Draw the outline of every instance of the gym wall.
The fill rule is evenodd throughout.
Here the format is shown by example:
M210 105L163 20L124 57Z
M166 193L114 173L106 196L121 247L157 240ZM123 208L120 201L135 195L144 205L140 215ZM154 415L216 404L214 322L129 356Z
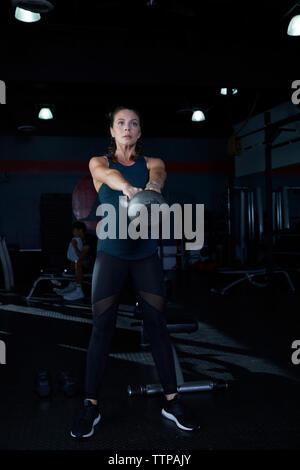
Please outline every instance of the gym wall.
M91 156L106 154L109 143L108 139L92 137L85 138L48 136L0 136L1 167L0 172L0 208L1 212L0 233L5 235L8 244L15 244L24 249L41 248L40 223L41 194L71 194L79 180L89 174L88 163ZM219 212L222 208L224 189L227 183L226 140L145 138L143 142L144 154L161 158L166 162L168 174L164 192L167 202L198 203L205 203L205 211Z
M241 178L251 175L254 181L265 170L265 147L262 143L265 139L264 130L256 133L242 139L244 149L242 155L236 158L236 176L242 181L249 181L249 178ZM272 166L274 170L274 176L282 174L291 176L291 186L295 180L292 177L300 173L300 142L288 145L272 150ZM271 124L299 113L299 109L291 102L286 102L270 110ZM252 117L244 129L240 133L241 136L257 129L263 128L264 124L264 113ZM291 131L282 131L274 141L274 145L294 138L299 137L299 133ZM286 128L300 131L300 120L286 125ZM234 126L235 130L240 129L242 122ZM245 150L248 146L254 146L250 150ZM274 182L279 179L275 178Z
M242 139L243 145L243 151L241 156L236 157L236 185L252 188L260 187L262 192L262 197L263 209L266 210L265 177L265 146L263 143L265 139L264 130L263 130ZM300 187L300 142L296 142L272 150L272 187L273 191L281 190L282 186L295 187ZM299 109L291 102L286 102L270 110L270 114L271 124L292 116L299 113ZM290 131L283 131L274 139L274 145L299 137L300 125L300 121L296 121L283 126ZM241 131L240 135L246 134L252 131L263 128L264 124L264 113L260 113L250 119L246 127ZM239 129L242 123L235 125L235 130ZM247 150L249 146L254 147Z

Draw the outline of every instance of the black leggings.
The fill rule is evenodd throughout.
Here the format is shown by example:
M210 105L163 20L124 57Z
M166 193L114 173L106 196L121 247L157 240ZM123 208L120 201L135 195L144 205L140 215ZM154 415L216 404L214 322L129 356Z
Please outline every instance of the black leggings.
M165 300L165 292L163 274L159 258L157 253L147 258L136 260L124 260L99 251L95 262L92 281L93 328L87 355L86 380L85 390L87 398L97 399L101 382L109 354L110 346L115 326L120 294L129 273L131 274L138 296L143 317L145 331L150 342L152 353L163 389L165 394L177 393L177 386L174 362L169 335L164 314Z

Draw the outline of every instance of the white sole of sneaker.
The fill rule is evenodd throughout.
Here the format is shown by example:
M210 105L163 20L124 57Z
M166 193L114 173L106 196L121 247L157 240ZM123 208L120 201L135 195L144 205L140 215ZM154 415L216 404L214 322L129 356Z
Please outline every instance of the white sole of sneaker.
M56 294L60 295L64 295L68 294L72 292L72 290L62 290L54 288L53 290ZM73 290L75 290L74 288Z
M92 426L92 430L90 431L91 432L82 436L80 436L80 438L85 438L92 436L94 433L94 428L99 422L101 418L101 417L100 413L97 418L94 421ZM75 436L72 432L71 430L70 435L75 438L79 438L78 436Z
M173 415L167 412L163 409L162 408L161 414L166 418L176 423L176 424L180 429L184 430L191 431L195 430L195 428L189 428L184 426L178 422L177 418ZM197 429L199 429L198 427Z

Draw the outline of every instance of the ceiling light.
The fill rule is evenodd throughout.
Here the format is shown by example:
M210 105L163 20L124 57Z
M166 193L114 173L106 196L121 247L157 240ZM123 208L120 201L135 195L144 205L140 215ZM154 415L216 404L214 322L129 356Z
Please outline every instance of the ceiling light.
M203 112L200 110L194 110L192 117L192 121L197 122L203 121L205 120L205 116Z
M49 107L44 107L40 109L38 117L40 118L38 119L48 120L53 119L53 115Z
M15 11L15 18L20 21L30 23L38 21L41 19L41 14L47 13L53 10L53 5L47 0L11 0L12 6Z
M291 20L288 26L287 33L290 36L300 36L300 15L295 15Z
M221 93L223 95L227 95L228 91L228 89L226 88L221 88L220 94ZM232 95L237 94L238 90L236 89L232 89L232 94L234 94Z
M18 7L16 7L15 14L15 18L20 21L30 23L38 21L41 19L41 15L39 13L35 13L31 11Z
M292 17L289 23L288 27L286 31L289 36L300 36L300 16L299 12L300 8L300 1L296 1L293 5L283 16L280 20L285 22L287 18L290 18L293 11L296 10L298 14L297 15Z

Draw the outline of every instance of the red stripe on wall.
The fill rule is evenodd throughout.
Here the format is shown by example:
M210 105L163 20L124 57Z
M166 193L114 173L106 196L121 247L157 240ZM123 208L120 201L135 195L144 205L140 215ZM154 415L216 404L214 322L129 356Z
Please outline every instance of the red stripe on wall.
M218 173L227 174L228 170L227 162L221 161L210 162L208 161L196 162L186 161L182 161L178 162L174 161L172 162L166 162L166 169L168 173L210 173L214 174Z
M88 162L82 161L51 161L29 160L5 160L0 163L0 172L13 172L36 173L89 173Z
M272 175L296 175L300 174L300 164L291 164L293 165L288 165L272 169ZM251 173L251 175L260 174L260 175L264 175L265 171L261 171L256 173Z
M88 161L60 161L56 160L52 161L28 160L5 160L0 163L0 172L47 173L89 173ZM166 162L166 169L168 173L205 173L218 174L216 173L226 174L228 170L227 163L222 161L210 162L205 161L203 162L179 161L172 161L170 162Z
M300 164L297 163L297 164L288 165L283 167L276 168L272 170L272 174L289 175L296 175L300 174Z
M0 162L0 173L8 172L33 173L41 174L42 173L89 173L88 161L60 161L56 160L52 161L28 160L4 160ZM220 174L227 174L228 170L227 161L221 161L210 162L206 161L202 162L180 161L170 161L166 163L167 173L187 173ZM272 174L285 175L296 175L300 174L300 164L299 163L272 169ZM262 174L265 172L258 172Z

